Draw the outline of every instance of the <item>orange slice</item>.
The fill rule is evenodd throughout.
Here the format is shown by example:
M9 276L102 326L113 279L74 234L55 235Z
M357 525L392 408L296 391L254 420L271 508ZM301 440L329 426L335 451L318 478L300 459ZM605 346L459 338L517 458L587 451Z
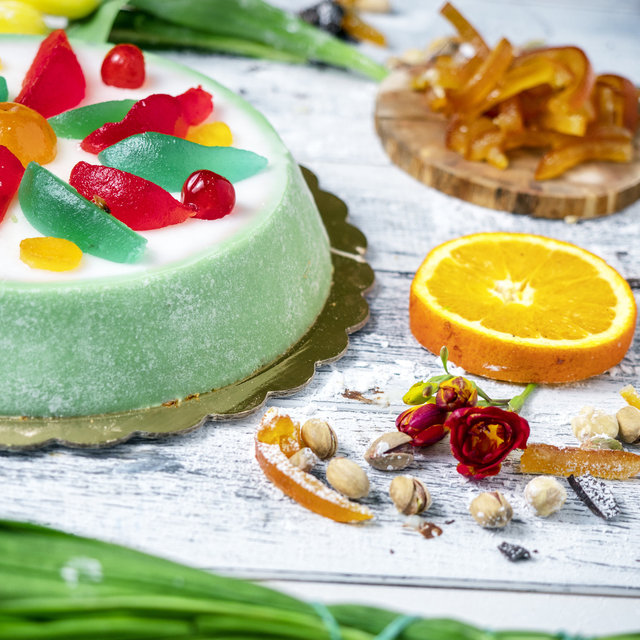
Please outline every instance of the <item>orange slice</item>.
M263 440L271 440L270 434L281 429L288 422L292 422L288 416L280 416L270 409L263 418L255 440L255 452L256 458L266 477L287 495L309 510L339 522L357 522L371 519L374 515L367 507L353 502L341 494L331 489L314 476L294 466L277 443Z
M600 258L574 245L545 237L523 234L501 233L480 233L459 238L440 245L430 252L416 274L411 286L410 303L410 327L417 340L435 354L439 353L442 346L448 347L452 361L470 372L495 379L519 382L562 382L580 380L603 372L619 362L629 348L634 332L636 313L634 297L626 281Z

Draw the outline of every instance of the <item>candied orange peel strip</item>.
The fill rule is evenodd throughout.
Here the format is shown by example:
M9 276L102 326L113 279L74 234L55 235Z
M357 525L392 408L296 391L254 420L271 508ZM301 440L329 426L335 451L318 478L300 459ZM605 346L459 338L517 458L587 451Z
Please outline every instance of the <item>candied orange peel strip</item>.
M539 148L544 152L534 176L536 180L554 179L578 164L590 161L629 162L633 159L633 137L638 125L638 91L629 79L613 74L596 75L585 52L577 46L547 47L518 51L503 37L492 50L477 31L448 1L439 12L457 29L458 35L448 40L450 46L433 56L426 64L422 61L411 69L413 77L411 85L416 91L424 91L427 108L448 117L445 145L471 161L485 161L501 170L509 166L508 152L522 147Z
M373 514L367 507L353 502L341 494L331 489L314 476L292 465L276 440L281 438L285 429L292 426L299 434L299 427L288 416L284 416L273 410L269 410L263 418L255 438L255 452L256 458L266 477L287 495L309 510L336 521L345 523L363 521L373 518ZM274 437L274 432L280 434ZM264 437L271 441L264 441Z
M632 477L640 473L640 456L626 451L614 450L587 450L575 447L557 447L552 445L540 443L529 443L522 455L520 461L520 471L524 473L562 476L590 474L598 478L623 480Z

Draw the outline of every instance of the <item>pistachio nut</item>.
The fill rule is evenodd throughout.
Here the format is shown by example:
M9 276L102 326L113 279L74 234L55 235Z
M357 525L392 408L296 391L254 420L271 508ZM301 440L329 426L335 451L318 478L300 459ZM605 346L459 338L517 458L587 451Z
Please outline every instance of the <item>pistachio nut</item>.
M501 528L507 525L513 516L513 512L512 508L506 499L501 493L497 492L485 492L480 494L474 498L469 507L470 513L479 525L486 528Z
M384 434L372 442L364 455L365 460L373 467L379 470L388 471L393 471L403 469L410 465L414 459L411 443L412 439L410 435L397 431L393 431Z
M567 496L567 492L557 479L551 476L539 476L534 478L526 485L524 493L525 499L539 517L546 517L559 510L565 503Z
M389 493L398 511L406 515L414 515L422 512L430 507L432 502L430 494L423 482L416 478L411 476L397 476L392 481L389 489Z
M366 473L359 465L352 461L345 458L339 457L331 460L328 465L326 471L326 478L333 488L349 498L357 499L367 496L369 492L369 481Z
M294 466L306 472L310 471L319 461L315 453L309 447L303 447L289 458L289 462Z
M605 449L618 450L622 450L623 448L620 442L614 438L606 436L594 436L580 442L580 448L588 450L600 450Z
M309 448L321 459L326 459L332 457L335 453L337 449L337 438L335 433L328 423L319 419L309 419L301 426L301 438L305 446Z
M640 440L640 411L635 407L629 405L622 408L617 412L616 417L618 421L620 429L619 434L620 439L629 444L635 443Z

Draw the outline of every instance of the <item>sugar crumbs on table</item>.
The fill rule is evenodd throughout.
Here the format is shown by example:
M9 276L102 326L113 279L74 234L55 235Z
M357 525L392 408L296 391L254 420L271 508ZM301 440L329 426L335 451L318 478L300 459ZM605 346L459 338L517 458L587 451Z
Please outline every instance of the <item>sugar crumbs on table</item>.
M514 562L531 559L531 554L527 549L519 545L503 541L497 548L509 561Z
M572 475L568 476L568 482L582 502L596 515L607 520L614 518L620 513L620 509L610 489L606 486L604 482L588 474L580 476L576 476Z

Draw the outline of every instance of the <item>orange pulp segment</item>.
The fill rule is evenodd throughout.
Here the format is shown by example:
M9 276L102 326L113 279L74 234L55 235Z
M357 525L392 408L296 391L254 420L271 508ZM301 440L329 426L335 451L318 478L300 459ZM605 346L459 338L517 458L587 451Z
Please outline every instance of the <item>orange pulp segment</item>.
M263 418L255 439L255 452L256 458L266 477L287 495L309 510L339 522L352 522L368 520L374 516L367 507L351 501L341 494L331 489L314 476L294 466L289 460L278 441L281 436L277 434L297 425L288 417L269 410Z
M620 393L624 400L630 405L640 410L640 396L632 385L627 385L621 389Z
M627 479L640 473L640 456L626 451L614 450L589 450L573 447L557 447L552 445L537 443L529 443L522 455L520 461L520 471L524 473L557 475L562 476L590 474L595 477L620 480Z
M417 340L436 355L444 345L448 347L452 361L470 372L495 379L517 382L562 382L580 380L603 372L619 362L629 348L634 332L636 313L634 297L627 282L600 258L574 245L541 236L498 232L468 235L439 245L429 253L417 272L411 286L410 303L410 327Z

